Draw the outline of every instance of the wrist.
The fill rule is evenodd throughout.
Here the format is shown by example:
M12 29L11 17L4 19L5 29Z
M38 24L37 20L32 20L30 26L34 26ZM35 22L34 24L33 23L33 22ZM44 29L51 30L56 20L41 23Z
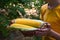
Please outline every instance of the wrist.
M60 34L59 34L56 32L52 30L51 29L49 36L50 36L56 39L56 40L60 40Z

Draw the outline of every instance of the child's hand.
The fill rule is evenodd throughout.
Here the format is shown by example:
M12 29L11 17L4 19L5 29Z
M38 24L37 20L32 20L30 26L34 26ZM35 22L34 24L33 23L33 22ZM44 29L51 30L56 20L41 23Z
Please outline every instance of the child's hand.
M38 29L35 34L37 36L44 36L49 34L50 30L50 24L46 23L44 23L43 27Z

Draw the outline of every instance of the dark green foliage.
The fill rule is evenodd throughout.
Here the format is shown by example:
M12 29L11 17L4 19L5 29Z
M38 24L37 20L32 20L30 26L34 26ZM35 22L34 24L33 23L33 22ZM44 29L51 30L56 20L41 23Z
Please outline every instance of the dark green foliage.
M36 3L36 0L0 0L0 8L1 10L0 10L0 31L2 31L3 36L6 37L8 34L9 31L8 30L7 28L10 23L11 20L20 17L19 13L17 12L17 10L20 12L21 12L22 16L24 16L26 14L25 12L24 9L26 7L26 8L31 8L31 3L34 2L35 7L37 8L37 11L43 3L43 0L38 0L39 1L39 3ZM5 11L2 11L2 9L5 9ZM19 4L21 4L20 6ZM16 5L14 6L14 5ZM22 6L23 5L23 7ZM2 11L2 12L1 11Z
M42 37L40 36L34 36L34 40L42 40Z

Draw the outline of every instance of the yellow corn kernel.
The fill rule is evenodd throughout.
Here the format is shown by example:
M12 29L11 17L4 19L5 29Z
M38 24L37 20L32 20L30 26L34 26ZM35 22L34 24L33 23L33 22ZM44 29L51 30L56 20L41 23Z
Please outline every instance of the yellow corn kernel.
M31 26L36 27L40 27L41 25L41 23L35 20L28 19L22 18L17 18L19 19L15 19L15 23L20 24L28 25Z
M31 29L29 30L33 29L37 29L31 26L20 24L13 23L15 24L12 24L11 23L10 28L14 28L23 29L28 29L26 30Z

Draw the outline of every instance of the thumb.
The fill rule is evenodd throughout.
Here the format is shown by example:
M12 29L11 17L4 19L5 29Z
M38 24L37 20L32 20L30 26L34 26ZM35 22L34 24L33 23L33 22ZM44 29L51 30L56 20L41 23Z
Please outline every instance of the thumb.
M42 28L50 28L50 24L46 22L44 23Z

